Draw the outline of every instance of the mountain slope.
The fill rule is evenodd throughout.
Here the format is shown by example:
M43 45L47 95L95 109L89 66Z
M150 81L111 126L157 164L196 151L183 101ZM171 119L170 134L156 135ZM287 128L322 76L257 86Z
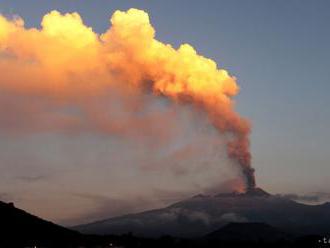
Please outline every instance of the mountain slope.
M330 233L330 204L326 204L315 206L305 205L277 196L271 195L261 189L255 189L243 194L234 193L226 194L221 194L214 196L207 196L199 195L191 198L171 205L165 208L122 216L75 227L75 229L85 233L104 234L119 234L131 232L139 236L154 237L165 235L170 235L184 237L194 237L204 235L218 229L231 222L255 222L266 223L272 226L281 228L286 231L301 234L313 234Z
M80 237L80 233L65 228L39 218L17 208L16 209L12 203L8 204L0 201L0 237L0 247L24 247L28 244L32 246L42 243L43 244L61 244L70 242L71 243Z
M262 241L273 242L280 240L290 239L292 236L282 231L267 224L261 223L231 223L205 236L206 239L226 241L245 242L258 242Z

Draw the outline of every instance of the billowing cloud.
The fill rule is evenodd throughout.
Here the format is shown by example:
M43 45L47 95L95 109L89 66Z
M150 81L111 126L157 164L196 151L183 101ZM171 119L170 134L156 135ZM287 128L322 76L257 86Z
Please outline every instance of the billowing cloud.
M0 15L0 154L2 161L1 187L20 197L19 205L45 218L57 221L95 219L164 205L200 192L211 192L227 191L254 186L254 176L250 161L249 140L250 124L236 112L234 98L239 89L236 79L210 59L203 57L189 44L184 44L176 48L155 39L155 31L146 12L134 8L127 11L116 11L110 19L111 26L104 34L98 34L85 24L78 13L63 14L53 10L42 18L41 28L26 28L21 17L8 18ZM220 184L230 178L237 178L234 183ZM72 195L73 192L84 192L83 195ZM9 186L13 179L16 184L14 188ZM35 211L35 206L43 206Z
M0 127L7 132L39 132L44 131L95 132L132 138L151 137L158 140L151 145L165 143L179 132L175 120L178 116L178 109L187 108L200 113L221 135L226 146L227 154L238 165L249 187L254 187L253 170L250 165L250 157L248 136L250 130L249 123L234 111L234 103L232 97L237 94L239 88L234 77L230 76L228 72L218 68L215 62L198 54L191 45L185 44L176 49L155 39L155 31L151 24L147 12L131 8L128 12L116 11L111 18L111 27L103 34L98 34L84 24L78 13L64 14L54 11L45 15L41 24L41 29L25 28L23 19L17 17L11 20L0 15L0 71L1 75L0 86ZM195 152L194 146L187 146L175 155L181 158ZM164 108L154 108L155 101ZM183 169L177 169L178 174L185 173Z

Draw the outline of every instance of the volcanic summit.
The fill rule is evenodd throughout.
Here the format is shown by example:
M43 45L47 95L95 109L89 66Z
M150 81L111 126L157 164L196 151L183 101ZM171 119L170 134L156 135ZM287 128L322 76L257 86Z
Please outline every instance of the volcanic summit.
M164 208L116 217L88 224L75 227L75 229L85 233L100 234L120 234L131 232L137 235L147 237L158 237L166 234L181 237L194 237L201 236L214 231L230 223L264 223L288 232L301 234L324 233L329 230L330 216L330 204L325 204L313 206L299 203L278 195L273 195L268 193L262 189L257 187L249 189L244 193L233 192L231 193L223 193L211 196L207 195L198 195L176 203Z

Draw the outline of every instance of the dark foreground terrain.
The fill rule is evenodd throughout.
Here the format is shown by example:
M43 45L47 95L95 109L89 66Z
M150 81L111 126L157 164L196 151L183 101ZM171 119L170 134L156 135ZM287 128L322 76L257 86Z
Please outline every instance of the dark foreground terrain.
M136 237L133 233L129 233L118 235L96 235L82 234L77 231L71 230L41 219L15 207L12 203L6 203L0 202L0 248L33 247L56 247L61 248L72 247L96 247L149 248L171 248L224 247L319 247L330 247L330 236L322 235L298 235L287 232L264 223L229 223L204 235L187 238L165 235L155 238L148 238Z

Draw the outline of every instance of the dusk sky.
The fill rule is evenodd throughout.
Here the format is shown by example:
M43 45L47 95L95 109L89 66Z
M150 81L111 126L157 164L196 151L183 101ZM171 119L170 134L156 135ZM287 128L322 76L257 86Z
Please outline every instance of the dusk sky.
M200 55L211 59L237 79L241 91L235 96L236 110L252 123L251 143L252 165L255 169L257 185L274 194L329 192L330 158L329 144L330 136L330 99L328 95L330 91L330 0L308 1L303 0L201 1L140 1L110 0L82 1L6 0L0 2L0 13L6 17L19 16L24 19L26 28L39 27L43 16L53 10L63 13L78 12L85 25L92 27L93 31L100 34L109 29L109 19L116 10L140 9L146 11L156 32L156 39L177 48L183 43L191 44ZM213 149L216 133L200 115L192 114L190 110L183 107L178 109L179 117L168 124L175 126L175 136L166 152L194 141L193 151L201 152L178 162L178 166L164 167L164 148L161 152L151 145L149 138L137 141L121 137L89 132L69 133L65 131L20 132L10 131L0 124L0 200L13 201L16 205L40 216L63 224L76 224L115 215L163 206L172 202L195 194L213 192L221 189L221 184L237 177L237 171L232 169L223 151L216 154ZM161 100L150 98L151 111L163 110L167 105ZM0 108L0 115L12 112ZM171 156L166 163L174 163ZM23 117L21 127L25 126Z

